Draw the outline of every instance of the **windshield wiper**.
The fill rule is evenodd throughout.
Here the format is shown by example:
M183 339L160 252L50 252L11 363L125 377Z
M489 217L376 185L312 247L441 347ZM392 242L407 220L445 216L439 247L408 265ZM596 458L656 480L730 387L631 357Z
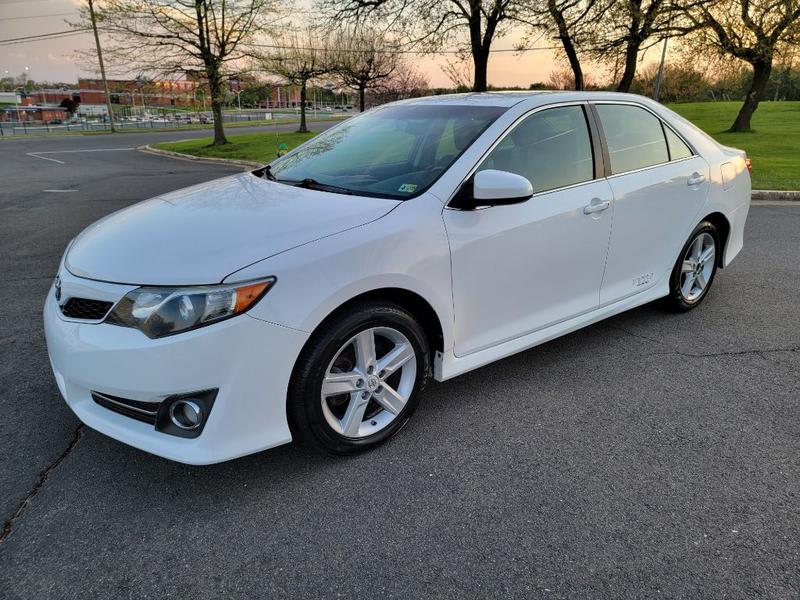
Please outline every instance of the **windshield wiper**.
M273 181L277 181L277 179L271 170L271 166L269 165L265 165L262 169L262 174L263 178Z
M312 189L336 193L352 195L354 193L350 189L334 185L326 184L319 182L312 178L305 178L294 185L301 188Z

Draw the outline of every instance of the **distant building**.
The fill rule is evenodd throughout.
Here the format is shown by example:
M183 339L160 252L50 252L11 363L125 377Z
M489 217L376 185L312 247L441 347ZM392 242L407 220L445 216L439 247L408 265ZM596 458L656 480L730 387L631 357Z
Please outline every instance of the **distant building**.
M51 105L37 104L35 95L27 96L23 95L18 105L4 108L0 114L0 121L7 122L30 123L47 123L62 122L66 119L68 115L66 110L56 105Z
M298 108L301 104L301 90L299 85L272 84L267 98L258 102L258 108ZM353 101L349 91L337 90L336 91L316 88L316 92L310 86L307 91L307 105L312 107L316 97L317 104L351 106Z
M196 95L206 93L205 88L200 82L188 79L184 80L157 80L134 79L130 80L108 80L109 93L112 104L131 106L193 106L196 102ZM81 104L105 104L105 93L102 79L78 79L78 92Z

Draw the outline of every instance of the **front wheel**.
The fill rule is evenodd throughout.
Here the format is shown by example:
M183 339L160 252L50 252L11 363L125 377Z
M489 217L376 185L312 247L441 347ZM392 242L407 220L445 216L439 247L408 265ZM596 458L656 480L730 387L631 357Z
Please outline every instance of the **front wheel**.
M666 299L669 307L678 311L688 311L699 305L706 296L714 279L717 270L719 245L719 236L716 228L710 221L704 221L695 228L682 250L672 272L670 280L670 296Z
M289 419L294 434L301 442L337 454L351 454L373 448L398 432L408 420L416 407L429 374L429 353L426 335L421 327L409 313L400 307L389 303L369 302L352 308L331 318L316 331L300 356L290 386L288 404Z

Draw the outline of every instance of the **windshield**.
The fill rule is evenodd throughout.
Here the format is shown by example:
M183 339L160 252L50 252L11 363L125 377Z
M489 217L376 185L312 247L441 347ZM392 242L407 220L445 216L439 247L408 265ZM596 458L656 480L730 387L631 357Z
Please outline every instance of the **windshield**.
M374 110L352 119L312 140L296 152L271 164L271 174L278 181L329 191L402 199L417 195L429 187L505 109L501 107L440 105L396 105Z

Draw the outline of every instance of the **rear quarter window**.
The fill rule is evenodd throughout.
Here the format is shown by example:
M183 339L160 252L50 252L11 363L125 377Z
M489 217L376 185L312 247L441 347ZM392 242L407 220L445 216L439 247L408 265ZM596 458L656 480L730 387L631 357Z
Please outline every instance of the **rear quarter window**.
M677 134L668 127L664 126L664 130L668 145L670 157L671 160L678 160L692 156L693 152Z

